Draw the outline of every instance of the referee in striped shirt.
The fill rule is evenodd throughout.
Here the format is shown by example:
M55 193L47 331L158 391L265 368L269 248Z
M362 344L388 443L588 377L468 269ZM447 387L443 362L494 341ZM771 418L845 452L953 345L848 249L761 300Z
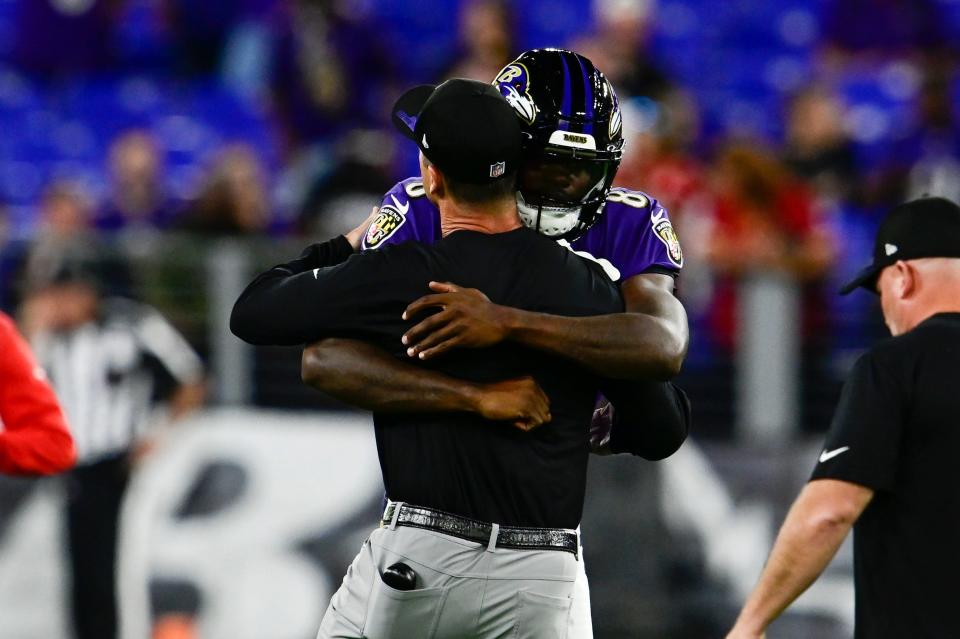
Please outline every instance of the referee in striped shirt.
M113 639L117 632L115 569L119 512L133 459L147 449L148 431L158 420L157 397L162 381L172 382L174 389L167 402L169 418L176 419L203 402L203 369L199 358L186 341L155 309L128 299L103 296L107 281L105 264L75 258L60 265L53 277L30 297L24 307L24 319L40 363L45 368L64 409L78 451L78 466L68 475L67 504L67 542L72 573L71 602L76 639ZM112 264L109 272L118 272Z

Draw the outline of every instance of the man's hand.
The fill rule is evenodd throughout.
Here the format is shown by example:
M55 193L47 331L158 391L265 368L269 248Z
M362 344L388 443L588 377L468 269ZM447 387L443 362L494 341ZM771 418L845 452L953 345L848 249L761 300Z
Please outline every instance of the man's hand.
M403 344L407 346L407 355L425 360L455 348L481 348L497 344L506 338L508 330L506 321L511 309L494 304L479 290L462 288L451 283L429 282L429 288L437 294L427 295L411 303L403 314L404 319L412 318L430 309L439 308L439 312L424 319L408 331L402 338Z
M359 251L360 249L362 239L367 230L376 217L379 211L379 207L374 206L370 215L356 228L345 234L345 236L355 252Z
M515 427L524 431L529 431L551 420L549 400L535 380L530 377L516 379L482 385L479 391L476 410L482 417L494 421L512 421Z

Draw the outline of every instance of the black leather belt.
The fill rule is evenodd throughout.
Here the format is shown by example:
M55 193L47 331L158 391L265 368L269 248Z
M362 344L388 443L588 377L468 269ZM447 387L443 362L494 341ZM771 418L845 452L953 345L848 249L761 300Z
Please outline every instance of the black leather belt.
M493 524L483 522L433 509L402 503L389 502L384 512L381 522L382 527L390 526L396 516L396 526L415 527L434 531L485 544L489 543L493 530ZM499 547L517 549L563 550L578 555L578 537L576 531L565 529L499 526L495 545ZM399 504L399 514L395 512Z

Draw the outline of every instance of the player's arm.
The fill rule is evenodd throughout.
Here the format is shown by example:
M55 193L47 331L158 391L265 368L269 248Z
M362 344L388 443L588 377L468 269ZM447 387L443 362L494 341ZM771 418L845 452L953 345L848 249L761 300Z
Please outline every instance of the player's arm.
M404 336L409 355L429 359L453 348L484 347L508 340L570 359L598 374L621 379L644 380L669 380L679 372L688 347L689 335L685 310L673 293L674 281L672 276L656 273L643 273L628 278L621 286L627 312L593 317L567 317L534 312L493 304L479 290L462 288L450 283L430 283L434 293L415 301L408 307L406 317L414 318L429 309L442 309L411 328Z
M793 505L779 533L758 583L750 595L727 639L758 639L764 636L766 628L801 594L809 587L823 571L833 557L855 522L870 502L874 494L872 489L851 482L829 479L822 479L809 482Z
M305 347L302 361L302 379L308 384L354 406L380 412L433 412L464 411L477 413L490 420L510 420L525 430L549 421L549 404L534 380L527 378L488 384L475 384L401 361L378 347L357 340L330 338ZM688 435L690 422L690 405L685 393L671 383L608 381L603 385L606 394L616 402L616 410L607 407L593 419L603 445L598 442L596 453L629 453L652 460L663 459L677 450Z
M19 335L10 319L0 313L0 418L4 426L0 430L0 472L14 474L53 474L70 468L75 463L76 451L61 409L54 393L31 354L24 339Z
M368 410L389 413L430 412L472 412L492 421L510 420L518 428L529 430L550 420L549 401L537 383L530 377L487 384L472 383L401 361L380 348L359 340L330 338L305 347L302 359L302 377L304 382L346 403Z
M606 380L602 385L602 391L612 404L596 410L591 428L591 442L596 452L629 453L653 461L665 459L678 450L688 436L691 422L691 406L685 391L670 382L660 382L616 380Z

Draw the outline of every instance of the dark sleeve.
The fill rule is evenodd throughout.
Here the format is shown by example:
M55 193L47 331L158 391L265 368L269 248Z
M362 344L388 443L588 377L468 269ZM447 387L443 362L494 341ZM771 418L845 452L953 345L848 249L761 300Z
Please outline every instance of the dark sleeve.
M285 268L292 273L300 273L317 268L337 265L346 261L354 252L346 237L342 235L322 243L316 243L309 246L303 251L299 257L285 264L277 266Z
M398 277L407 270L396 252L379 251L353 255L344 262L335 266L313 266L325 257L320 245L313 245L297 260L276 266L261 274L245 289L236 302L231 315L230 328L237 337L249 343L263 345L300 345L330 336L365 336L364 329L381 329L398 323L402 309L396 311L388 304L399 288Z
M836 479L856 483L876 490L893 488L901 440L904 409L904 386L899 383L893 366L880 364L876 352L870 352L859 359L845 385L825 444L812 475L812 479Z
M613 405L614 409L610 440L610 448L612 453L629 453L651 460L664 459L678 450L688 435L691 419L691 405L685 392L671 382L640 382L624 380L605 380L602 386L603 393Z

